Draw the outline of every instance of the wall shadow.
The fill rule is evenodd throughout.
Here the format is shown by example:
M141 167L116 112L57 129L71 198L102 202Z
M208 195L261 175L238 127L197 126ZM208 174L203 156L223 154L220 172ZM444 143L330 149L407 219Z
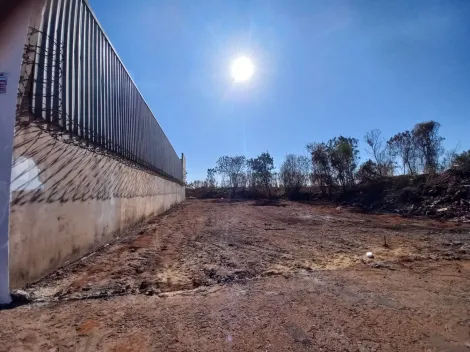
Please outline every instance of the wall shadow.
M23 205L27 203L82 202L90 200L105 200L113 198L124 198L145 197L173 193L163 193L158 181L160 177L127 160L111 154L94 146L90 146L87 142L74 139L62 134L55 135L36 124L16 122L13 157L13 170L17 170L12 175L12 205Z

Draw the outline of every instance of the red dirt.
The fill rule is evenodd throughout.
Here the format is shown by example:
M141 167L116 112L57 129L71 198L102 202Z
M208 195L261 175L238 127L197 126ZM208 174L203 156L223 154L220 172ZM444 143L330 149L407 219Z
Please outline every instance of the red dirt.
M9 351L222 351L470 351L470 227L456 223L386 215L369 215L350 212L346 209L286 202L279 206L256 206L251 202L229 202L217 200L190 200L163 215L152 219L131 234L85 258L51 275L27 289L36 296L36 303L0 311L0 350ZM374 260L363 256L368 250L374 253ZM384 236L389 246L384 246Z

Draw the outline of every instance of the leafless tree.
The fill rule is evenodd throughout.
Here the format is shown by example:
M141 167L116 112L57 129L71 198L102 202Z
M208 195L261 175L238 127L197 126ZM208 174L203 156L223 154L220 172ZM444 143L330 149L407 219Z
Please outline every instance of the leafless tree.
M393 175L394 164L392 155L390 152L388 145L385 141L380 130L376 129L366 132L364 139L366 143L370 149L365 149L368 153L375 161L375 168L377 173L379 177L389 176Z
M209 168L207 171L206 184L208 188L215 188L217 184L216 178L215 177L216 173L216 169L214 168Z
M387 145L389 149L392 156L400 158L403 169L403 173L416 174L419 170L419 157L417 149L415 147L414 137L410 131L406 131L397 134L391 138L387 141Z

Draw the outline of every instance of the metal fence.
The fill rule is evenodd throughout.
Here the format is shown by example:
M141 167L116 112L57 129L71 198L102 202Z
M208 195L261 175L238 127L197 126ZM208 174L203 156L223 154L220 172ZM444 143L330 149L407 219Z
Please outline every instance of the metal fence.
M30 81L28 93L30 112L35 118L45 121L77 139L83 140L163 175L182 182L183 176L182 163L124 66L85 0L47 0L40 18L31 29L24 58L31 66Z

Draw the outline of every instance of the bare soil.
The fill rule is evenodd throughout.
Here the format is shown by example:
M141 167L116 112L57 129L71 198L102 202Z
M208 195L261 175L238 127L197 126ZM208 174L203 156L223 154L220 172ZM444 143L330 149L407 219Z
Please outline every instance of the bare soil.
M85 258L50 275L26 289L36 297L33 303L0 311L0 350L9 351L470 351L470 225L420 218L403 218L397 215L377 215L356 213L347 209L287 202L258 205L251 201L231 202L223 200L189 200L166 213L152 219L131 233ZM373 252L374 258L364 256L367 251Z

